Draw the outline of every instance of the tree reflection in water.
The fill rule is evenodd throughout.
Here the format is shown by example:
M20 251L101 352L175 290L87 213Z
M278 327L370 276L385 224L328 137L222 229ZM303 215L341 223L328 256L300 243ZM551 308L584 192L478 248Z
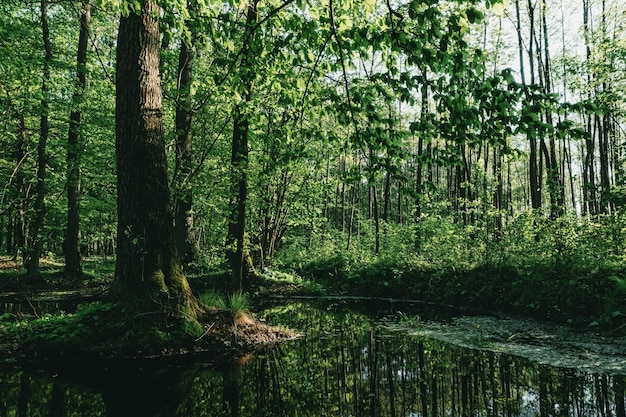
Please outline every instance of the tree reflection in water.
M106 373L84 373L80 379L62 374L54 377L17 370L6 370L0 374L0 415L101 416L172 416L253 417L276 416L434 417L441 416L605 416L626 417L624 395L626 379L623 375L597 374L539 364L522 358L480 350L472 350L382 327L366 315L351 309L294 304L265 311L266 319L303 332L303 337L287 344L277 346L228 366L218 368L204 365L158 367L154 365L140 370L120 369Z

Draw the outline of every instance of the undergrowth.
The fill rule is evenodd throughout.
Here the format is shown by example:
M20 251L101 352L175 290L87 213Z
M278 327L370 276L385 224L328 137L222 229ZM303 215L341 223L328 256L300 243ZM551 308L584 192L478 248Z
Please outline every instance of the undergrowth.
M374 238L371 224L362 226L359 235L351 237L349 249L346 233L321 233L311 238L294 239L282 249L276 262L277 267L322 285L334 292L417 299L478 309L506 311L576 325L594 326L606 330L620 329L626 322L626 263L625 256L626 230L621 217L609 217L592 219L566 218L552 220L528 211L516 217L500 232L484 227L463 225L444 218L426 217L417 226L383 225L379 254L374 253Z
M237 293L226 296L220 293L213 291L205 292L200 295L200 299L201 303L209 307L217 308L221 310L230 312L235 317L239 315L249 313L251 309L251 304L246 293Z

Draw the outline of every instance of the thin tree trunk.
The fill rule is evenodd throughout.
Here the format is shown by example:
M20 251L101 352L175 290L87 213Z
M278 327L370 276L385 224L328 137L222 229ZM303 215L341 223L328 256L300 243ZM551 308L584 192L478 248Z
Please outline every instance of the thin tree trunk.
M340 192L341 206L340 210L341 220L341 230L345 232L346 230L346 184L345 175L348 169L347 164L347 159L344 154L341 160L340 168L340 173L341 187Z
M415 229L415 244L416 250L420 248L422 239L421 226L419 226L422 214L423 188L424 144L423 138L426 133L418 134L417 154L416 161L415 196L415 222L419 225ZM425 119L429 116L428 90L426 80L426 72L423 70L425 81L421 88L421 110L420 115L423 126L426 126ZM429 178L432 182L432 168L429 173ZM427 149L430 150L430 142ZM429 151L426 155L430 156Z
M175 196L175 226L174 230L177 247L182 263L186 265L195 261L198 247L194 226L194 218L192 209L193 201L193 189L191 183L193 157L192 146L192 123L193 115L191 90L193 79L193 70L195 54L195 33L191 33L190 44L182 42L180 47L178 67L178 104L176 108L175 124L176 134L176 174L174 178ZM191 3L188 8L193 10Z
M371 186L372 194L372 204L373 216L375 228L375 253L378 254L380 253L380 222L378 205L378 201L376 185L375 184Z
M16 260L19 252L25 250L27 233L26 212L28 197L24 182L24 178L23 165L27 157L26 146L28 138L26 127L26 123L23 114L17 115L19 132L15 155L16 162L15 175L15 184L14 188L18 200L16 214L14 221L14 238L11 248L7 247L13 255L13 260Z
M598 214L600 212L598 204L595 169L595 135L593 126L591 122L591 118L588 118L587 129L588 134L585 143L586 155L584 163L584 186L585 199L589 214L594 215Z
M46 209L44 200L46 191L45 185L47 160L46 149L49 132L49 87L51 75L50 71L50 67L52 60L52 50L50 38L48 19L48 5L47 0L41 0L40 4L43 41L45 53L43 68L42 92L40 126L40 135L37 150L37 179L35 193L34 211L35 217L31 224L30 237L27 249L25 255L26 279L31 282L38 282L43 281L40 270L40 258L43 246L43 240L42 231Z
M322 182L324 186L323 190L324 196L324 200L323 217L326 223L330 223L330 212L329 208L330 204L329 186L330 182L330 155L326 159L326 170L324 178Z
M548 139L549 151L545 154L546 161L548 188L550 195L550 212L552 218L558 218L564 214L564 200L565 200L563 183L561 182L559 162L556 152L556 143L554 134L550 134ZM551 72L551 66L549 48L548 32L546 14L546 3L542 0L541 17L541 21L543 32L543 51L544 61L542 66L541 57L538 53L539 67L543 69L543 87L546 94L552 93ZM548 107L545 112L546 124L553 125L552 113L550 108Z
M598 126L598 132L600 160L600 183L601 187L600 204L600 209L601 213L609 213L611 208L610 205L610 193L609 152L610 133L609 132L609 115L605 113L601 116L597 116ZM606 15L606 0L602 0L601 5L602 9L601 16L600 34L602 41L608 38L607 34ZM601 92L604 93L610 90L610 86L604 77L601 86Z
M385 174L384 186L383 191L383 215L382 217L385 223L388 223L390 219L391 209L391 174L388 170ZM389 137L390 142L393 142L393 128L392 111L391 106L389 106L388 113L388 130L387 134Z
M570 198L573 213L577 213L576 192L574 184L574 175L572 167L571 144L569 138L564 136L562 140L562 168L561 183L563 184L565 193L566 178L569 178ZM564 14L564 5L563 0L560 1L561 12L561 45L564 51L566 48L566 33L565 28L566 20ZM568 88L567 65L564 59L562 66L563 98L566 103L568 100ZM569 118L567 110L564 115L564 119Z
M357 195L358 191L356 186L352 187L351 197L350 214L348 220L348 226L347 233L348 233L346 246L346 250L350 250L352 240L354 224L354 219L356 208L357 203L358 203L357 199Z
M247 188L248 154L249 150L248 139L249 124L247 110L240 106L235 109L235 116L233 129L231 161L231 197L228 235L227 248L227 255L230 261L231 271L231 279L227 286L227 291L231 293L237 293L242 291L245 272L244 246L247 197ZM258 15L256 1L252 1L248 6L246 21L246 34L250 34L245 40L242 51L241 77L244 93L244 101L248 103L252 97L252 86L254 77L253 68L252 44L254 40L252 36L252 30L257 21Z
M495 237L497 241L501 241L503 227L502 216L504 207L503 198L504 184L503 186L502 163L502 152L499 152L495 146L493 152L493 177L496 181L496 185L493 196L493 206L496 212L495 214L494 227Z
M600 212L605 214L610 212L610 204L609 199L610 185L609 162L609 144L610 140L609 133L609 124L607 115L603 115L601 116L596 116L599 143L600 169L600 183L601 187L600 204ZM607 88L605 83L603 83L603 89Z
M369 184L370 202L371 211L374 222L375 230L375 253L379 255L380 249L380 223L378 202L378 198L375 180L371 175L368 179ZM373 160L373 152L370 148L369 155L371 164Z
M404 223L403 204L403 195L404 185L405 187L404 181L400 180L398 184L397 191L397 220L398 224L402 225Z
M593 125L591 117L587 117L586 129L587 133L587 137L585 144L586 155L583 162L583 196L584 206L583 214L587 212L592 215L598 214L599 210L596 193L595 174L595 164L594 160L595 150L595 146ZM588 63L591 63L591 37L589 21L589 17L590 5L589 0L583 0L583 26L586 49L586 58ZM591 86L592 78L592 72L587 72L587 83ZM591 95L591 91L588 93Z
M537 140L532 133L528 133L527 136L530 146L529 163L530 161L529 169L530 199L532 209L541 209L541 188L540 169L537 165L537 159L539 155L537 148ZM528 60L530 67L530 81L531 85L535 85L535 78L534 49L533 45L535 37L535 10L531 0L528 0L528 16L530 23L530 40L528 44ZM517 16L517 32L520 54L520 66L522 77L522 86L526 89L526 80L524 67L522 35L521 34L521 22L519 8L519 0L516 0L515 5Z
M243 255L245 232L246 209L247 199L248 141L248 121L239 111L235 118L235 124L233 130L233 136L231 160L231 194L232 198L228 234L229 235L227 248L231 269L231 282L228 283L227 290L231 293L236 293L241 292L243 288L244 270L244 260Z
M389 223L389 216L391 209L391 176L388 171L385 176L384 184L383 199L383 211L382 220Z
M415 212L415 221L418 222L420 221L422 212L422 207L423 179L423 164L422 160L424 151L423 148L423 134L420 134L418 140L418 145L416 161L417 161L416 173L415 186L415 191L416 195L415 202L416 207Z
M90 3L84 2L82 8L80 19L80 27L77 57L77 75L73 99L73 108L70 115L70 123L68 137L67 164L67 196L68 200L67 227L64 248L66 273L68 277L77 278L82 276L81 255L79 246L80 232L80 171L82 148L83 144L81 138L81 106L86 85L87 65L87 54L90 26Z

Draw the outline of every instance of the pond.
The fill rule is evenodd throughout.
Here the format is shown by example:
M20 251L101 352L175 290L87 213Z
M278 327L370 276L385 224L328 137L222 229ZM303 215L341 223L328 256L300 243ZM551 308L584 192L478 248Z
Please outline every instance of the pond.
M398 304L349 303L335 301L323 303L295 303L267 308L258 316L271 323L283 325L303 333L299 339L258 352L229 364L138 362L65 370L55 373L6 367L0 370L0 416L293 416L383 416L387 417L486 416L625 416L626 376L616 364L608 371L600 367L559 366L500 351L495 344L471 334L466 339L485 345L482 349L470 348L441 336L462 337L449 332L433 333L434 327L422 323L451 323L455 320L446 313L431 311L398 310Z

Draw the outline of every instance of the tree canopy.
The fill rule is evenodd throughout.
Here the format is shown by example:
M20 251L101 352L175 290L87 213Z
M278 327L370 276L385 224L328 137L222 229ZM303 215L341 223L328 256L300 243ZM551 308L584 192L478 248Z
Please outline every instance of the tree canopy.
M141 13L148 0L100 1L91 4L90 32L84 33L85 2L70 1L31 3L9 0L0 4L0 69L2 134L0 138L0 243L4 251L27 261L78 247L86 255L112 256L145 239L146 245L172 243L186 271L199 266L231 271L223 286L233 292L245 289L256 272L283 267L303 273L316 251L331 260L340 251L356 251L354 259L391 257L400 266L399 256L432 265L514 264L526 253L538 264L598 263L597 253L608 254L602 261L621 265L624 248L624 65L626 53L620 0L498 2L469 0L338 1L334 0L159 1L151 12L158 35L153 41L159 92L163 92L158 152L164 160L143 165L151 155L146 148L127 149L119 143L121 119L128 118L128 130L141 119L124 106L135 95L120 74L120 60L138 41L120 42L123 24ZM158 224L155 236L133 228L122 213L152 217ZM68 212L79 213L80 225L69 238ZM161 199L164 212L149 212L150 199ZM138 199L130 205L117 195L121 192ZM87 48L83 61L75 54L82 42ZM144 264L136 263L133 274L145 276ZM79 141L68 142L68 132L79 133Z

